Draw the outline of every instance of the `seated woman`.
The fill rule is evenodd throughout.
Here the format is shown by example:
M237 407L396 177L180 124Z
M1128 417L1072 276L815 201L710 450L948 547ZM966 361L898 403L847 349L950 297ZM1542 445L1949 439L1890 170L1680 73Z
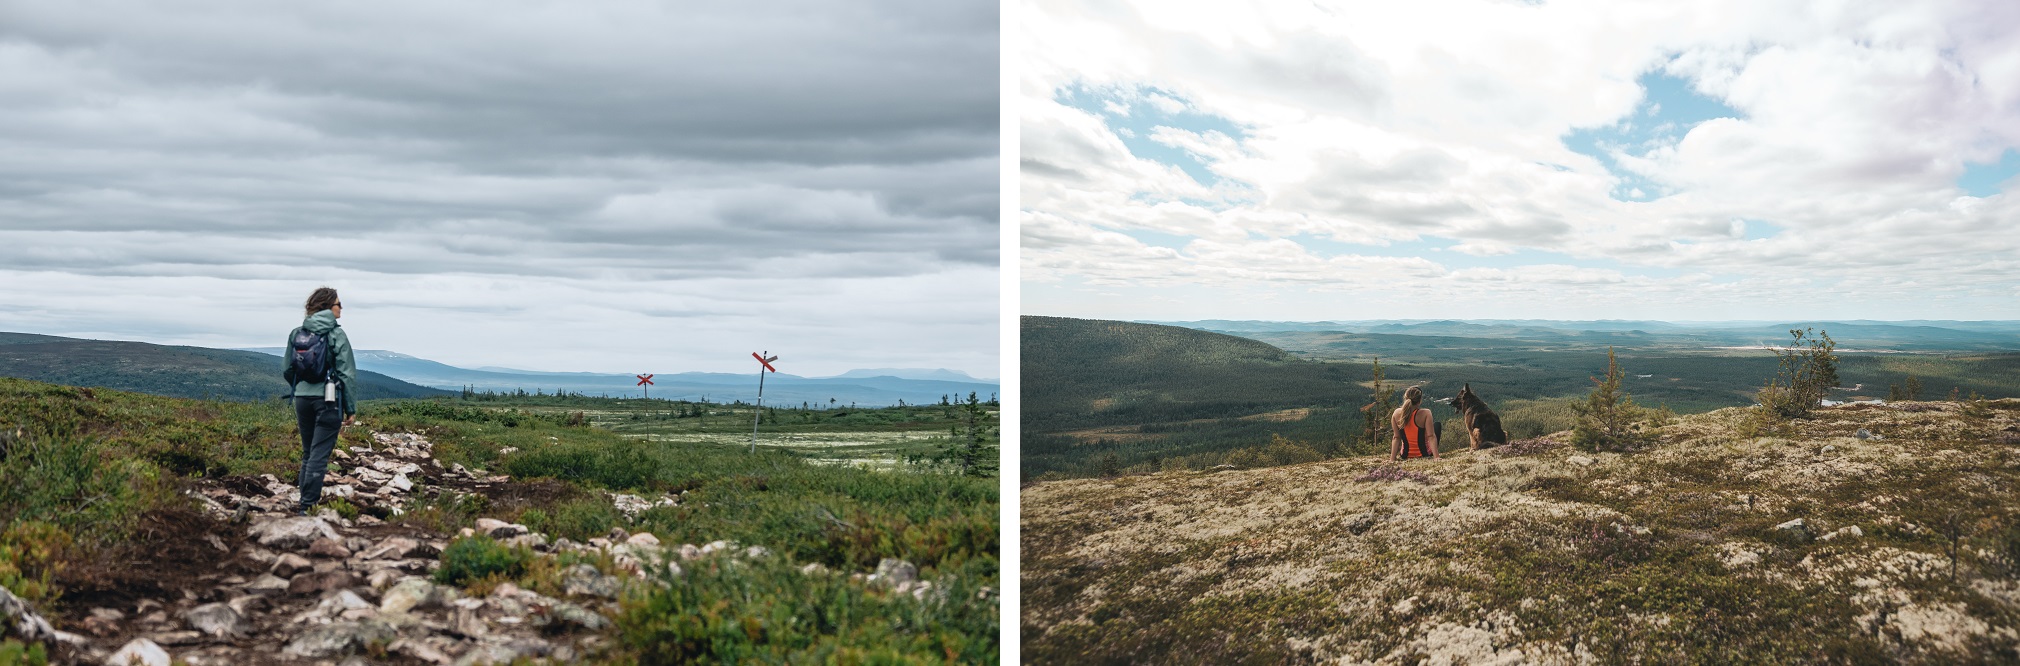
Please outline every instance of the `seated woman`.
M1392 442L1392 460L1403 460L1428 456L1439 460L1437 428L1432 427L1434 419L1430 409L1422 407L1423 393L1420 388L1412 386L1404 392L1404 405L1392 412L1391 419L1393 435Z

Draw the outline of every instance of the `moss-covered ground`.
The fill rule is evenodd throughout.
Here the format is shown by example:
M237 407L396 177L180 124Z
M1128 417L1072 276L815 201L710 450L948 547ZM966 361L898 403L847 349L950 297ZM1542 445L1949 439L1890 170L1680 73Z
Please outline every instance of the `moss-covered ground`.
M1036 483L1022 490L1022 647L1027 663L1687 663L2020 663L2020 399L1829 408L1766 437L1751 437L1744 407L1682 417L1651 448L1631 453L1588 454L1547 442L1402 464L1428 480L1358 480L1390 462L1377 455L1250 470L1192 471Z

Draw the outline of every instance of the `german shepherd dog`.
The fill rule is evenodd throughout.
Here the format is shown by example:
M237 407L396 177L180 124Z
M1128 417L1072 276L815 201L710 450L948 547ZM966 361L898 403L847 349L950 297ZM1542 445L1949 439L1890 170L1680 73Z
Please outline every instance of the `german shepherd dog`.
M1499 416L1494 412L1474 393L1470 389L1470 384L1466 384L1456 397L1450 399L1445 402L1460 412L1463 417L1466 430L1470 436L1470 450L1476 450L1505 444L1509 441L1507 435L1503 429Z

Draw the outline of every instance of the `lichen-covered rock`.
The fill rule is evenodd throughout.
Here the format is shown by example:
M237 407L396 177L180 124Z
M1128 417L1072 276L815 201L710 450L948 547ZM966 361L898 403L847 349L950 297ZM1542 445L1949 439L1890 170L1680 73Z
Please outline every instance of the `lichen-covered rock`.
M899 584L918 580L918 571L916 565L902 559L885 558L879 561L875 574L875 579L879 584L887 586L894 586Z
M447 604L458 598L459 594L454 588L437 585L423 578L414 577L399 581L381 595L380 610L386 613L401 613L416 609L434 608Z
M184 612L183 617L190 627L198 631L211 636L221 638L235 637L244 631L243 619L237 610L224 602L201 605Z
M622 585L617 577L604 574L589 564L577 564L565 569L562 580L564 593L570 595L594 596L614 599L619 595Z
M374 619L349 621L313 626L289 643L283 650L283 654L291 657L312 659L345 655L360 651L370 643L390 641L397 636L397 629L389 623Z
M319 517L295 516L258 522L249 529L249 535L263 546L284 550L300 550L309 547L315 540L323 538L340 539L340 535L326 522Z

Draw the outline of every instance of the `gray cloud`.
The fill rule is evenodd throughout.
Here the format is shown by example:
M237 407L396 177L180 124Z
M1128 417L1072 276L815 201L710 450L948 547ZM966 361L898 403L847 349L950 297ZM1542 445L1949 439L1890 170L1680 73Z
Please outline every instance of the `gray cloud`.
M973 373L993 376L998 224L998 11L995 3L904 1L873 6L793 1L687 6L629 0L512 8L466 0L302 6L226 1L160 4L90 1L0 3L0 271L75 295L152 289L127 278L217 278L205 288L286 289L268 284L314 274L386 297L430 276L451 276L458 288L514 290L559 281L655 312L767 322L751 292L776 293L778 307L846 314L933 306L958 327L929 327L963 339L941 354ZM103 329L82 309L126 302L85 298L75 311L37 309L40 331L61 334ZM467 292L419 293L404 299L412 309L467 310ZM708 289L738 293L721 304L662 302ZM949 282L978 297L947 306L939 295ZM0 294L0 311L18 311L27 297ZM878 331L897 324L867 318L850 324Z

